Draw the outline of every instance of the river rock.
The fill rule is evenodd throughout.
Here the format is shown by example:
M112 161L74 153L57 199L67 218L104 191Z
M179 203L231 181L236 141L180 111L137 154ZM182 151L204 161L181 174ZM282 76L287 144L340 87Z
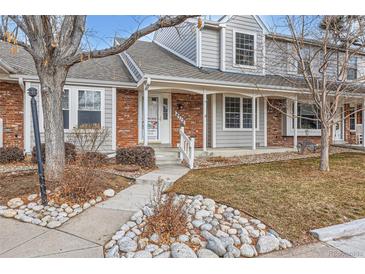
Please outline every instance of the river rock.
M152 254L149 252L144 250L140 250L142 251L139 251L135 253L133 258L152 258Z
M108 189L104 191L103 194L107 197L113 197L115 195L115 191L112 189Z
M122 237L119 241L118 239L118 243L120 251L125 252L132 252L136 251L137 247L137 242L128 237Z
M174 258L196 258L197 256L195 253L190 247L183 243L173 243L171 246L171 256Z
M17 216L17 211L13 209L5 209L2 214L2 216L6 217L7 218L13 218L16 214Z
M257 252L262 254L263 253L267 253L279 249L279 240L275 237L270 235L266 235L260 237L257 242L256 247Z
M7 204L9 208L13 208L12 209L22 206L24 203L21 198L14 198L10 200L9 200Z
M219 258L217 254L216 254L212 251L208 249L204 248L202 248L197 251L197 256L200 258Z
M240 249L241 256L246 257L254 257L256 253L254 247L251 245L247 244L243 244Z

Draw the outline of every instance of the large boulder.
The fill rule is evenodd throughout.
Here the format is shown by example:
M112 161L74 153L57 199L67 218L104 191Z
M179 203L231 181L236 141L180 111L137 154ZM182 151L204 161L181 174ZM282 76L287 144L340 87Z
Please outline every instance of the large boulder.
M275 237L270 235L266 235L260 237L257 242L256 247L257 252L262 254L263 253L267 253L279 249L279 240Z
M190 247L183 243L173 243L171 246L171 256L174 258L196 258L197 256L195 253Z
M201 234L207 241L207 243L206 248L212 251L219 256L223 256L226 252L226 249L224 243L218 238L214 236L210 233L207 231L205 230L201 232Z

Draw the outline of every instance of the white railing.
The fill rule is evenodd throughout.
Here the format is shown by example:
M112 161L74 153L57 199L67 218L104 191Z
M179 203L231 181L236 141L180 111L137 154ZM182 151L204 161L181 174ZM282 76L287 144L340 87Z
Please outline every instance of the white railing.
M195 138L190 138L186 135L184 131L184 127L180 127L179 131L180 135L180 142L178 146L179 150L180 159L181 163L184 159L186 161L190 169L193 169L194 165L195 149Z
M0 148L3 147L3 120L4 119L0 118Z

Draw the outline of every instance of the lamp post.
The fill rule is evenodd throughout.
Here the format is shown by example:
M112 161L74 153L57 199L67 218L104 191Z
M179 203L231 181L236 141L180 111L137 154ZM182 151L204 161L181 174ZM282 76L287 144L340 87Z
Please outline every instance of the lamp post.
M28 93L31 98L31 104L32 116L35 140L36 154L38 166L38 172L40 187L40 189L42 205L46 206L48 204L47 197L45 180L42 160L41 149L41 144L40 135L39 124L37 107L37 103L35 99L37 95L37 89L33 87L32 87L28 89Z

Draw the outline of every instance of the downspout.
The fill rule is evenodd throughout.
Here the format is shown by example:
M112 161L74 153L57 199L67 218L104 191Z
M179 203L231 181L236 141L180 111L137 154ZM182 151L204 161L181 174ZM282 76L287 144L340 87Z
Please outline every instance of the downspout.
M23 92L25 92L25 88L24 81L22 77L19 77L18 79L18 83Z

